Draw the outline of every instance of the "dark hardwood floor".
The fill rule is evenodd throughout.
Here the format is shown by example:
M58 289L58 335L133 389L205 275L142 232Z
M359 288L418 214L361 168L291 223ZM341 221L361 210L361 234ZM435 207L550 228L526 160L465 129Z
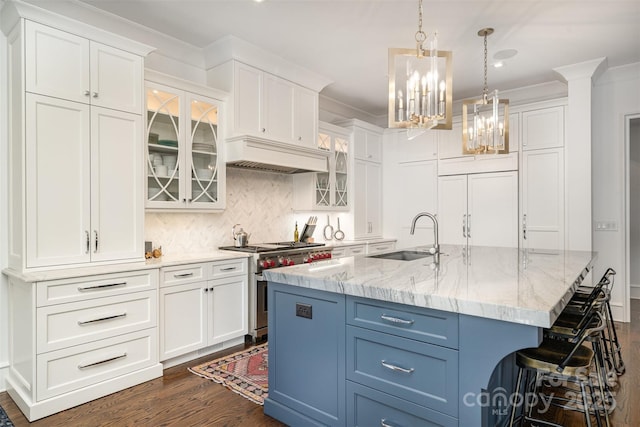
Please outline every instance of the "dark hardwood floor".
M163 377L122 391L31 423L34 427L109 426L181 426L223 426L227 427L248 426L282 426L283 424L265 415L262 407L251 402L215 383L190 373L186 368L243 349L239 346L194 361L165 370ZM611 417L613 427L638 427L640 423L640 300L633 300L631 305L632 321L628 324L616 324L623 351L623 356L626 366L626 373L619 378L619 387L616 392L617 407ZM0 396L0 404L17 427L30 425L5 391ZM554 411L552 416L557 423L569 427L583 426L584 422L581 414L568 411Z

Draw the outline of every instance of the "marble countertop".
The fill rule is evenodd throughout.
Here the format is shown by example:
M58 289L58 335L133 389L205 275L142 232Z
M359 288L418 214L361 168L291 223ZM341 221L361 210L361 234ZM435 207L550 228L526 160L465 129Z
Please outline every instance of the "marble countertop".
M153 269L176 265L207 262L250 257L253 254L239 252L215 250L207 253L179 254L167 255L138 262L97 265L66 268L32 270L25 272L18 272L8 268L1 271L5 274L16 278L26 282L34 282L79 277L92 275L105 274L148 269Z
M323 243L328 247L336 247L334 248L346 247L363 245L398 241L394 238L378 238L380 239L362 240L336 240L322 241L319 243Z
M297 286L398 303L542 327L550 327L582 281L587 266L591 270L596 254L591 252L571 251L526 251L515 248L471 247L466 251L463 246L442 245L439 263L436 267L431 256L413 261L401 261L359 256L316 262L312 264L272 269L262 272L266 280ZM425 250L427 247L410 249Z

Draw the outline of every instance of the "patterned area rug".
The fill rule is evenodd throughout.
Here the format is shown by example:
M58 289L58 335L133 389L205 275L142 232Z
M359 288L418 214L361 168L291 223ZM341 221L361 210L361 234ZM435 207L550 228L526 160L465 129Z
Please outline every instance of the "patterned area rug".
M268 395L268 348L266 343L193 367L188 370L193 373L221 384L244 397L260 405L264 405L264 400Z
M14 425L11 421L6 413L2 407L0 407L0 427L13 427Z

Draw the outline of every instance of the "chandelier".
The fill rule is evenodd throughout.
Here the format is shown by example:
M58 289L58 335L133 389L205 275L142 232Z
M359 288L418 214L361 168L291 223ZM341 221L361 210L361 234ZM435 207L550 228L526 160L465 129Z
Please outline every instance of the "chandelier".
M509 154L509 146L508 99L499 99L497 89L489 94L487 82L487 37L494 32L494 28L484 28L477 32L479 36L484 37L484 83L483 94L480 99L463 100L462 108L463 154Z
M389 128L451 129L452 117L452 53L448 51L438 51L437 31L430 38L422 29L423 12L422 5L422 0L419 0L418 14L419 12L418 29L415 35L416 49L390 48L388 64L389 68L389 101L388 116Z

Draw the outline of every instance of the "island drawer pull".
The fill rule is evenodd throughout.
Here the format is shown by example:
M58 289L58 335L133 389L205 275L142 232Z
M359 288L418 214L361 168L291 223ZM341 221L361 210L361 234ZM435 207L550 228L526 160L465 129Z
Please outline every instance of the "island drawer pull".
M403 324L410 325L414 324L414 320L407 320L396 317L391 316L384 314L380 315L381 319L389 322Z
M79 320L77 323L82 326L82 325L99 322L116 319L118 318L122 318L127 316L126 312L118 314L88 320L82 321Z
M78 369L84 369L96 366L113 361L124 358L128 355L127 354L125 351L125 353L115 356L99 361L91 363L78 365Z
M78 287L78 291L88 291L95 290L112 287L124 286L128 285L126 281L124 282L110 283L106 284L94 285L90 286Z
M190 272L188 273L174 274L174 277L177 278L184 278L188 277L193 276L193 272Z
M397 371L409 374L413 372L415 368L410 368L408 369L404 368L388 363L384 360L381 360L381 364L386 368L395 371Z
M383 427L396 427L396 424L391 424L384 418L380 420L380 426Z

